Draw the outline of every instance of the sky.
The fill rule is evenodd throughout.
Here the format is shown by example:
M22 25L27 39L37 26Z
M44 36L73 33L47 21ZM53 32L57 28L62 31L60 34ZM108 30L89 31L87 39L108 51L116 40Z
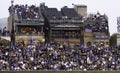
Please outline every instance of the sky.
M14 4L23 4L34 5L39 6L40 4L40 3L44 2L46 6L47 5L49 7L54 7L58 8L59 11L60 9L60 8L64 6L73 7L72 3L79 5L79 4L86 5L88 10L87 11L88 14L93 13L97 13L99 10L99 13L104 14L106 14L108 16L109 20L108 19L109 25L110 34L113 34L117 32L117 17L119 17L120 15L120 0L14 0ZM1 0L0 3L0 10L1 8L0 13L0 18L7 18L9 15L8 9L11 4L11 0Z

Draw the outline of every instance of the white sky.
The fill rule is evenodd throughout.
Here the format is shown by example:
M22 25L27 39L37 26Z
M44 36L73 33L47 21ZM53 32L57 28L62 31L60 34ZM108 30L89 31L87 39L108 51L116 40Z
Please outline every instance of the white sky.
M45 2L45 6L46 5L49 7L57 7L59 9L64 6L73 7L72 4L72 3L77 4L82 4L87 5L88 9L88 13L96 13L98 10L101 14L105 14L104 13L108 16L109 20L109 25L110 33L112 34L117 32L117 19L116 19L119 15L120 17L120 0L14 0L14 4L24 4L33 5L31 4L35 5L36 3L37 7L40 3ZM11 4L11 0L1 0L0 3L0 10L1 8L0 13L0 18L4 18L9 16L8 9L8 8Z

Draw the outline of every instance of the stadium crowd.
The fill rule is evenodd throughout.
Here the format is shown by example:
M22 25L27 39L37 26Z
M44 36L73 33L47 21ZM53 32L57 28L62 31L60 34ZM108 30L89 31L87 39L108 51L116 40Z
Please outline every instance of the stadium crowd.
M92 46L90 46L87 48L82 47L78 46L71 47L70 48L69 43L64 42L66 43L60 44L55 42L47 43L42 42L38 42L33 39L30 39L27 41L16 42L14 46L10 46L6 47L4 45L0 44L0 70L4 70L19 71L24 71L43 70L120 70L120 47L106 47L102 44L99 44L97 43ZM14 13L18 15L18 18L23 19L38 19L39 17L38 13L39 15L38 9L36 6L32 5L33 6L23 5L14 5L16 6L12 6L8 9L11 14L13 10L14 12ZM89 32L104 32L108 31L108 26L103 23L99 23L99 21L92 25L92 26L88 24L86 27L87 29L84 31ZM92 19L93 21L97 20L101 20L106 21L106 19L105 17L98 14L97 15L87 18L84 19L84 21L88 21Z
M91 23L91 21L94 22L91 26L91 24L87 24L85 27L85 32L107 32L108 34L108 20L107 22L108 19L106 15L104 15L106 14L102 15L99 13L95 14L91 14L87 17L83 17L83 20L86 22L90 21Z
M27 4L25 5L11 5L8 10L9 10L9 12L11 15L13 11L15 15L16 13L18 17L20 19L39 19L39 8L34 5L28 6Z
M29 70L27 71L40 70L120 70L120 47L104 47L104 45L102 44L94 44L94 45L87 48L79 47L81 46L76 46L72 48L69 47L68 43L65 43L62 45L58 43L53 42L49 43L37 42L33 39L29 39L27 42L27 45L24 41L18 42L17 42L14 48L8 47L7 48L5 47L1 44L0 47L0 70L4 70L19 71L24 71Z
M10 33L6 27L2 28L0 26L0 36L9 36L10 34Z

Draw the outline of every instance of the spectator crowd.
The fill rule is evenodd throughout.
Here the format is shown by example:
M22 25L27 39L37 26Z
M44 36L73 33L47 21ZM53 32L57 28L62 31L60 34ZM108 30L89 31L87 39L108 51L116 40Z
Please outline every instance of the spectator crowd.
M19 19L39 19L39 8L34 5L28 6L27 4L25 5L11 5L8 10L9 10L9 13L12 14L13 13L17 15Z
M45 70L120 70L120 47L106 47L103 45L99 44L95 44L92 46L90 46L87 48L82 47L78 46L71 47L70 48L69 43L65 43L61 44L55 42L47 43L42 42L38 42L33 39L29 39L26 45L25 41L17 42L16 42L14 46L10 46L6 47L2 44L0 44L0 70L5 71L3 70L14 71L22 71ZM34 5L30 6L26 5L17 5L9 7L9 11L10 13L15 12L13 13L17 14L18 18L23 19L38 19L39 17L39 8ZM98 14L97 15L89 17L90 18L83 18L85 22L86 21L90 21L90 20L94 21L96 20L98 22L96 22L92 25L87 24L85 31L88 32L108 32L108 25L105 24L107 23L106 19L105 17ZM101 20L106 22L106 23L101 23L98 21L97 20ZM71 31L70 34L72 33ZM24 32L23 30L22 32ZM35 31L36 33L36 30ZM73 33L74 35L74 32Z
M104 14L104 15L101 15L100 13L97 13L97 14L90 14L88 17L83 17L83 19L85 22L88 22L92 24L88 24L85 26L85 32L105 32L108 33L109 29L108 29L108 19L107 16ZM91 23L92 22L92 23Z
M94 46L89 46L88 48L84 48L79 46L69 47L67 43L61 44L53 42L49 43L37 42L33 39L29 39L27 44L23 41L15 43L15 46L11 48L12 47L4 47L1 43L0 48L0 70L22 71L26 71L26 70L30 71L37 70L120 70L120 47L104 47L103 45L97 44L92 45Z
M0 36L9 36L10 34L10 33L6 27L2 28L0 26Z

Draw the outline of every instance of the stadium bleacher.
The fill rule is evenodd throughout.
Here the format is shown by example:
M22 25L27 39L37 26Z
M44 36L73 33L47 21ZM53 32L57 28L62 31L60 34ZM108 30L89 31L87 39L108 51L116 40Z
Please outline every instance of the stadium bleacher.
M79 46L73 47L74 48L67 47L68 43L64 43L63 45L58 43L53 42L49 43L35 43L35 41L34 39L31 39L27 40L28 44L27 43L26 45L24 41L18 42L16 42L16 44L14 48L6 47L5 46L1 44L0 47L0 54L1 52L0 59L0 69L1 71L5 70L16 71L26 71L43 70L52 70L54 71L65 70L69 71L74 70L120 70L120 55L119 53L120 49L119 49L120 47L118 46L110 48L110 47L105 48L104 46L98 43L94 44L95 45L87 48L83 48Z
M76 11L72 8L67 8L66 6L62 8L61 9L61 14L62 12L63 16L67 16L69 19L74 18L79 18L79 16Z
M80 45L71 47L70 45L69 47L69 42L64 41L62 44L55 42L52 41L48 43L42 42L38 42L33 38L31 38L25 41L23 40L18 41L20 42L15 42L15 44L14 46L8 45L7 47L2 44L1 43L3 41L0 41L0 67L0 71L37 71L42 70L47 71L54 70L52 71L57 71L61 70L65 71L82 70L86 71L87 70L103 70L101 71L108 70L120 70L120 46L109 47L105 47L103 44L99 43L95 43L87 48L81 47ZM16 5L9 8L9 12L14 11L14 13L18 15L19 18L26 19L39 19L39 12L37 7L33 5L32 6L22 5ZM78 15L73 8L69 8L65 7L61 9L61 12L58 11L57 8L49 8L45 7L45 11L46 16L49 20L51 19L53 20L58 19L62 19L62 16L67 16L68 20L71 19L75 20L76 19L80 17ZM84 31L89 32L103 32L108 31L108 29L107 25L104 25L104 23L100 23L99 20L101 21L101 20L105 21L106 19L105 17L98 14L94 15L96 16L91 17L87 17L83 20L85 21L94 20L92 21L97 21L95 24L91 25L89 24L85 26L86 30ZM66 34L65 38L68 38L68 33L71 37L75 38L75 37L79 39L79 37L78 35L82 33L79 33L75 34L76 32L77 31L73 32L71 31ZM64 32L58 32L58 34L62 37L64 37ZM58 36L55 34L54 34L54 35Z
M45 7L45 11L47 15L45 16L48 17L50 19L60 19L61 17L61 16L58 10L56 9L58 8L49 8Z
M12 14L12 13L16 14L19 19L39 19L40 18L39 9L39 8L34 5L28 6L27 4L25 5L18 5L10 6L9 9L9 13Z
M84 19L85 22L90 21L92 21L91 25L90 23L85 26L85 31L88 32L103 32L108 33L109 32L107 19L105 15L102 15L98 13L96 14L91 16L86 18L87 19Z

